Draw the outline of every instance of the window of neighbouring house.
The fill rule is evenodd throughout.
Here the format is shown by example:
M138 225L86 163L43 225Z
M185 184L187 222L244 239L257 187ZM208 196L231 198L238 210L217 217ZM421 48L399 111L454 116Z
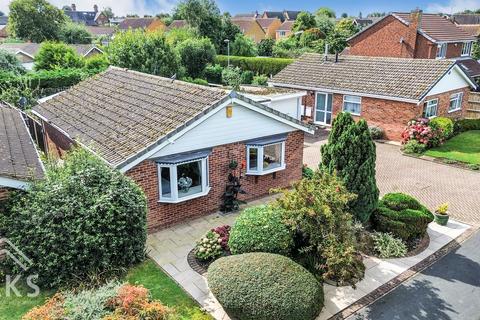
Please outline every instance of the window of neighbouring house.
M208 171L208 157L209 151L200 151L191 153L168 156L157 159L159 174L160 202L167 202L174 203L184 201L205 195L209 192Z
M435 100L430 100L425 102L424 106L424 110L423 117L426 118L430 118L435 117L437 116L438 106L438 99L433 99Z
M450 97L449 112L453 112L456 111L461 110L462 104L463 93L461 91L460 93L456 93L451 95Z
M279 31L280 38L281 37L285 37L286 35L286 31Z
M360 115L361 113L361 97L357 96L344 95L343 104L343 110L344 112L348 112L354 115Z
M437 46L437 50L436 57L437 59L441 59L446 57L447 45L447 43L442 43Z
M247 142L247 174L252 175L263 175L285 169L285 145L286 135L278 135L264 138Z
M473 42L465 42L463 46L461 55L464 56L470 56L471 54Z

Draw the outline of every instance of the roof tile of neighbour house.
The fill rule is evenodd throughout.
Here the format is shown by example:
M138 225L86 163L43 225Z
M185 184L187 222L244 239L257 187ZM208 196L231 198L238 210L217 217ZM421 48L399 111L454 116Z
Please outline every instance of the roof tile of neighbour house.
M111 36L115 32L115 28L114 27L96 26L86 26L87 30L93 35L96 36L106 35Z
M467 58L465 59L459 59L458 58L457 63L470 77L475 78L480 76L480 65L475 59L471 58Z
M245 32L253 28L257 24L261 27L257 19L253 18L243 17L239 18L231 18L231 22L239 27L242 32Z
M285 17L289 20L296 20L298 15L301 11L295 11L288 10L284 11L284 13Z
M155 18L151 17L153 18L127 18L122 21L119 25L119 29L121 30L136 29L144 29L148 27L155 19Z
M455 14L451 16L451 20L452 20L458 24L461 25L474 25L472 24L480 25L480 14Z
M188 26L188 24L186 20L173 20L169 26L168 27L169 29L173 29L177 28L178 29L183 28Z
M34 58L38 52L40 48L41 44L35 43L4 43L0 44L0 48L12 53L15 54L21 51ZM93 49L100 51L98 52L103 52L96 45L92 44L74 44L68 46L72 47L79 55L83 56L90 52Z
M337 63L332 55L325 61L324 55L307 53L278 73L270 82L278 87L283 85L299 88L311 88L336 91L396 98L419 101L433 86L443 76L457 63L451 60L416 59L351 56L340 56Z
M78 23L82 23L89 26L97 25L96 19L99 13L100 12L90 11L81 11L65 10L64 13L74 22Z
M7 25L8 21L8 16L0 16L0 25Z
M265 29L269 28L271 24L278 20L278 18L256 18L257 21L263 29Z
M480 36L480 24L473 24L471 25L456 25L459 27L463 30L469 34L473 36L478 37Z
M278 31L291 31L294 23L294 21L287 21L283 22L281 26L276 30Z
M467 41L473 41L477 39L457 26L451 21L439 15L435 14L431 14L423 13L421 19L420 31L437 42L444 42ZM410 17L411 13L391 13L395 16L408 23L411 23Z
M263 15L264 18L277 18L281 20L282 21L286 20L285 19L284 13L280 11L279 12L271 11L265 11Z
M43 177L43 168L34 144L31 138L20 111L6 106L0 103L0 177L8 178L23 181L29 180L31 178L39 178Z

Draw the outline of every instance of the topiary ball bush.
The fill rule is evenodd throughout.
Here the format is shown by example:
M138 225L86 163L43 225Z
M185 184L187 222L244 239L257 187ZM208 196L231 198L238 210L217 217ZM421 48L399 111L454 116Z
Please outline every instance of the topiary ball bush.
M449 118L443 117L438 117L431 119L429 122L429 126L435 129L441 129L442 133L444 139L447 139L452 136L452 135L454 131L454 125L453 121Z
M426 207L421 204L414 198L408 195L401 193L391 193L385 195L379 204L372 217L374 227L376 231L391 233L395 236L400 238L405 241L408 241L425 236L429 223L433 221L434 216Z
M228 245L233 255L251 252L261 252L276 253L284 255L289 255L294 245L293 235L293 231L286 226L283 221L281 211L275 210L270 206L258 206L245 209L243 213L238 217L231 231Z
M323 291L321 285L311 273L301 266L290 259L280 255L265 253L249 253L221 258L210 265L208 272L208 283L211 290L231 319L244 320L304 320L315 319L323 307Z

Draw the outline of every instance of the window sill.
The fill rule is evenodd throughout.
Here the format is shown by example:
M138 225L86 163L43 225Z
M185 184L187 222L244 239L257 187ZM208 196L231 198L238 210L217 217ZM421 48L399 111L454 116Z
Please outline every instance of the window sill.
M449 110L448 113L452 113L457 112L463 110L461 108L457 108L459 109Z
M200 193L190 195L190 196L180 198L172 200L168 199L163 199L156 201L159 203L167 203L174 204L183 202L197 198L205 196L210 192L211 188L207 186L206 190Z
M268 175L268 174L280 171L285 170L286 166L285 165L280 167L266 171L256 172L252 171L248 171L247 170L246 175L256 176L259 176Z

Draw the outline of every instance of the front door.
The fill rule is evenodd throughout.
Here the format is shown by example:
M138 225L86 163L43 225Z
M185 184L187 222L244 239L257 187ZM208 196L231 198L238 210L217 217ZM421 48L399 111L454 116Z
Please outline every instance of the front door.
M332 103L333 95L325 93L316 93L315 117L314 122L318 124L331 125L332 119Z

